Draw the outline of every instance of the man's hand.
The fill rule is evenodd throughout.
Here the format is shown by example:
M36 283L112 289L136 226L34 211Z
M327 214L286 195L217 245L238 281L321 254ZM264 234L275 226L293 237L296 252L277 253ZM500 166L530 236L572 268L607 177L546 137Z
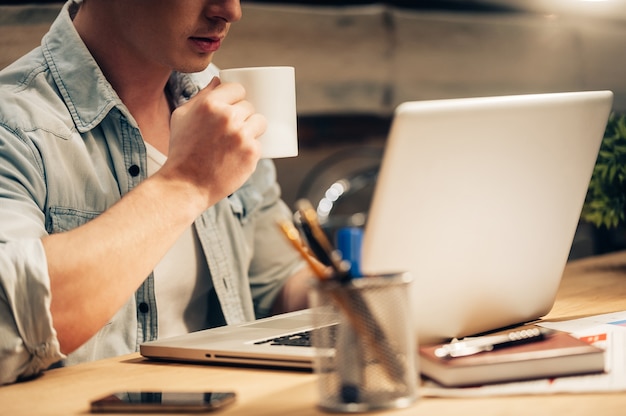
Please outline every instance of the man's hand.
M206 206L210 206L232 193L244 183L253 172L259 159L260 147L257 138L265 131L266 122L263 116L255 112L250 103L245 100L245 91L241 85L233 83L222 84L218 78L214 78L209 84L187 103L174 111L171 120L171 135L168 160L159 173L186 181L195 186L199 192L206 197Z

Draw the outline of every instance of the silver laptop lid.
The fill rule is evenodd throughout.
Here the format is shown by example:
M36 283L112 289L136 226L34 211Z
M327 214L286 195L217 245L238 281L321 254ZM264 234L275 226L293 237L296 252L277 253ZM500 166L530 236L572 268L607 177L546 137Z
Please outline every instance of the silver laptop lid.
M362 270L371 273L408 270L414 275L412 294L416 326L421 343L471 334L537 318L551 310L572 242L611 106L613 94L608 91L598 91L413 102L404 103L397 108L387 144L365 231Z

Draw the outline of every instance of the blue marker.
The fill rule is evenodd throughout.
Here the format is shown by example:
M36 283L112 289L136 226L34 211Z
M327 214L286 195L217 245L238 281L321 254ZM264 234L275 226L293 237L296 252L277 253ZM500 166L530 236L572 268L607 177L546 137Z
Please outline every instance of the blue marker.
M348 320L344 316L340 326L337 342L337 352L338 370L341 382L339 395L343 403L357 403L361 401L361 391L363 380L363 359L360 342L358 337ZM353 278L360 278L362 275L360 267L361 263L361 251L363 235L363 229L356 227L346 227L338 230L336 236L336 246L341 255L342 261L348 263L349 267L347 271L346 281Z
M362 275L360 266L361 264L361 252L362 248L363 232L362 228L356 227L345 227L338 230L336 236L336 248L340 251L342 259L350 264L348 272L350 278L361 277Z

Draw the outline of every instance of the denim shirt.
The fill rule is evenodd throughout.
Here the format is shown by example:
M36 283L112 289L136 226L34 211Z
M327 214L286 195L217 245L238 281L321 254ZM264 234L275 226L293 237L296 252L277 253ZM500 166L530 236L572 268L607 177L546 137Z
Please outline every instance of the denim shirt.
M43 236L73 229L88 222L109 208L144 179L147 173L146 149L137 124L108 82L73 27L67 3L43 39L41 46L0 72L0 385L39 373L54 363L69 364L134 352L141 342L157 338L157 313L153 275L148 276L135 295L91 340L66 357L60 351L50 312L50 285L45 254L41 242ZM267 315L285 279L303 265L276 225L277 218L289 218L290 212L281 200L273 163L263 159L249 180L238 190L203 213L194 223L210 272L215 292L216 325L236 323ZM191 75L173 73L169 83L170 92L177 105L182 104L199 90Z

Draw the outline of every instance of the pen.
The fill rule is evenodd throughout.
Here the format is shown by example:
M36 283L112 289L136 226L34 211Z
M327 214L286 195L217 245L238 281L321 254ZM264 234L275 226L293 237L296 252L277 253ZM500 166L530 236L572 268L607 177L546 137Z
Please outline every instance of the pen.
M544 328L533 327L519 330L500 335L485 336L455 341L443 345L435 350L435 355L440 358L453 358L467 356L496 349L527 343L541 341L554 331Z
M302 220L302 217L298 211L295 217L296 224L297 224L307 245L308 248L318 261L324 265L332 268L332 260L330 256L318 242L314 235L308 222Z
M358 334L347 319L344 314L340 314L340 320L337 333L335 359L337 370L339 376L340 388L339 394L343 403L354 403L358 402L362 399L361 395L362 385L364 381L364 376L363 371L365 365L362 347Z
M314 258L309 252L302 241L299 232L291 222L284 220L286 221L279 221L278 224L283 233L305 260L318 278L321 279L325 279L329 277L329 274L323 265Z
M348 266L342 260L340 255L330 242L324 231L321 227L316 211L308 200L304 199L300 199L296 203L303 230L308 240L312 250L318 257L320 261L333 268L337 279L344 279L348 272Z

